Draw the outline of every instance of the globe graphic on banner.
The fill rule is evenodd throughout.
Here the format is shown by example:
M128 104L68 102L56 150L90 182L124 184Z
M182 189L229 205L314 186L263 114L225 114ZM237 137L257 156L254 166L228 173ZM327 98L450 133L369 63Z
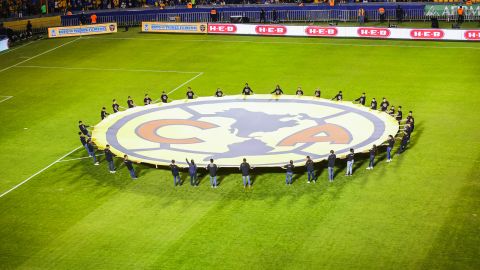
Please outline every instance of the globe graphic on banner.
M159 165L166 165L173 159L182 164L186 158L193 159L200 165L205 165L212 159L221 166L230 167L238 166L243 158L247 158L252 165L263 167L281 166L290 160L297 164L303 163L307 155L316 161L324 160L328 155L330 150L334 150L340 157L348 152L350 148L355 148L357 152L366 150L374 144L378 145L384 142L389 135L395 135L399 127L397 122L387 114L378 112L349 102L335 102L311 97L256 95L247 97L241 96L232 96L220 98L202 98L176 101L166 104L154 104L130 109L110 116L94 127L93 137L96 144L101 148L109 144L116 155L128 154L132 160Z

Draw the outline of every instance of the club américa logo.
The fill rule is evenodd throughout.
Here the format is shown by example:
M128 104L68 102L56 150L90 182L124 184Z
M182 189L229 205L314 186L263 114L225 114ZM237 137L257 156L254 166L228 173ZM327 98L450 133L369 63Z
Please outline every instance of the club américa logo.
M247 158L250 163L256 166L270 167L279 166L292 159L297 164L303 164L307 155L318 161L326 158L332 149L339 155L346 154L351 147L359 151L368 149L373 144L382 144L390 134L395 135L398 130L398 124L389 116L349 102L336 102L310 97L282 96L274 99L269 95L257 95L246 98L239 96L231 96L220 98L201 98L186 101L182 100L160 105L156 104L131 109L110 116L97 125L93 133L94 140L101 147L109 144L115 154L127 154L132 158L146 163L159 164L168 164L172 158L180 163L187 158L193 158L199 166L208 164L210 158L214 158L218 165L228 167L238 166L242 158Z

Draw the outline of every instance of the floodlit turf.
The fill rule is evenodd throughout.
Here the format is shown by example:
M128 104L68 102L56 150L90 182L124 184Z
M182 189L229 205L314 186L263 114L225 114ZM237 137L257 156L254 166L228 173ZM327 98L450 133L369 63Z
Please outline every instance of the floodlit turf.
M16 50L0 54L0 96L14 96L0 103L0 195L80 145L77 135L77 120L93 124L99 122L101 106L110 107L112 98L117 98L124 107L128 94L139 104L145 92L157 99L162 90L171 91L192 78L195 74L156 71L192 71L204 73L169 96L173 99L183 99L186 86L190 85L198 95L211 95L218 86L228 94L238 94L247 81L257 93L266 93L279 83L288 94L301 85L308 95L318 86L324 96L330 97L342 89L346 100L352 100L365 90L368 98L386 96L395 105L414 111L416 126L408 151L387 164L383 153L373 171L366 171L367 159L357 159L353 177L344 177L345 163L338 162L335 183L328 183L325 163L318 164L319 184L306 184L306 174L299 168L293 186L285 186L283 171L275 169L254 171L254 187L244 191L238 171L222 170L219 189L211 189L203 170L199 188L191 187L183 172L184 185L175 189L169 171L138 165L139 180L132 181L123 167L113 176L101 156L101 166L94 166L89 158L56 163L20 187L0 198L0 269L7 269L318 269L480 269L480 192L478 168L480 147L478 117L480 102L479 81L480 43L297 38L170 35L140 34L137 28L126 33L77 39L73 38L37 41ZM69 155L65 160L87 156L83 148Z

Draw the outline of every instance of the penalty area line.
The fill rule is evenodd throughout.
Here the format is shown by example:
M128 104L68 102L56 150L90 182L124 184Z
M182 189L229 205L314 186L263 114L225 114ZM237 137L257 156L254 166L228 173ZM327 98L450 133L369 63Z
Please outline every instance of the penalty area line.
M10 69L26 62L41 56L55 50L67 45L76 41L80 39L82 37L80 37L64 43L60 45L43 52L33 56L25 60L19 62L15 64L2 69L0 69L0 73L2 72Z
M83 147L84 146L79 146L61 157L45 167L32 175L18 184L6 191L1 194L0 193L0 198L15 190L21 186L29 181L36 176L40 174L49 168L63 159L74 152Z
M56 161L59 162L65 162L79 160L91 158L92 157L89 156L85 157L75 158L62 160ZM97 156L102 156L105 154L97 154L96 156L99 157Z
M21 45L17 47L12 48L2 52L1 54L0 52L0 55L3 55L13 51L17 50L33 43L38 40L33 40L35 41L30 41L27 43ZM43 39L42 37L41 39L37 39L39 40Z
M171 91L166 94L169 95L185 85L190 82L194 80L205 73L201 72L197 72L199 73L195 76L184 82L175 88L171 90ZM153 103L158 103L156 102L160 101L160 98L155 100L154 99Z
M74 70L100 71L115 71L136 72L142 72L163 73L170 73L191 74L197 74L200 72L191 71L187 71L167 70L163 70L141 69L136 69L114 68L98 68L76 67L70 67L52 66L48 66L28 65L17 65L19 66L15 66L15 68L28 68L49 69Z
M201 72L192 78L183 83L172 90L167 94L170 94L174 92L183 86L192 81L198 77L204 74L202 73L204 72Z

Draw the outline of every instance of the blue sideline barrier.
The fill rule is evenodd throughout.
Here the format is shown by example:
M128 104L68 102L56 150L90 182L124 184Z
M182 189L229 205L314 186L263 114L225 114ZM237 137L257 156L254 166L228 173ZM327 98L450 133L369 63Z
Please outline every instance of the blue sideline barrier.
M266 12L267 20L272 20L272 12L275 8L277 12L277 17L279 21L330 21L334 20L345 21L356 21L357 17L357 11L361 6L365 9L367 17L371 20L379 20L378 12L378 8L385 7L387 20L395 20L395 9L398 5L394 3L385 3L383 4L356 4L340 5L333 7L326 5L308 5L303 7L295 6L258 6L217 8L220 21L228 21L230 16L244 16L249 17L252 22L257 22L260 18L260 10L263 8ZM182 8L176 8L163 10L157 9L129 10L122 9L120 10L96 12L98 23L109 22L116 22L120 25L138 25L143 21L168 21L177 16L181 22L210 22L210 12L211 8L196 8L192 9ZM406 20L428 20L424 15L424 4L401 4ZM80 14L61 17L62 25L66 26L79 25ZM95 12L91 12L85 16L88 18L90 14Z

